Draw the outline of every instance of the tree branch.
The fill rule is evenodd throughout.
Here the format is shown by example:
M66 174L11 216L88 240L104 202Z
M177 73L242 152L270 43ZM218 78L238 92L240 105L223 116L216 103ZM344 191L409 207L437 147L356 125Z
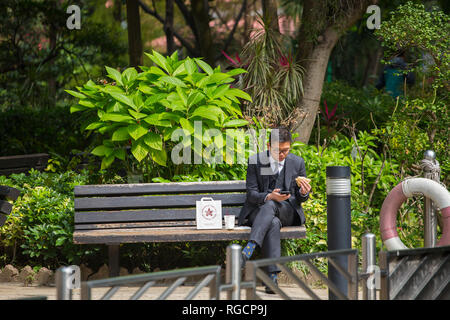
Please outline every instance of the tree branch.
M198 55L198 51L177 32L174 29L173 32L174 35L180 42L190 53L191 54L196 56ZM143 10L144 12L153 16L164 25L165 23L165 19L160 16L156 10L156 8L153 10L151 9L145 4L140 0L138 0L138 2L140 6Z
M242 6L238 15L236 18L234 25L227 38L224 45L223 51L227 52L226 51L232 40L238 24L241 19L244 12L246 8L247 4L247 0L244 0ZM219 59L221 55L219 55L216 58L217 61Z

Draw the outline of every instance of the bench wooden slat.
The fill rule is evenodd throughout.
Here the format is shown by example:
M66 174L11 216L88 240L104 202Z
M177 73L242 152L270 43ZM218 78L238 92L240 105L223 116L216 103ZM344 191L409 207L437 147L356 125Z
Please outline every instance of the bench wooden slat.
M117 229L110 229L88 230L84 231L78 230L73 233L74 244L108 244L127 243L150 242L173 242L196 241L215 241L238 240L247 240L250 234L250 229L240 230L236 229L232 230L220 229L222 230L198 230L194 227L178 228L139 228ZM306 234L306 230L304 226L292 226L281 228L281 239L294 238L304 238Z
M94 210L113 209L118 210L133 209L156 208L169 208L190 207L195 206L196 201L198 201L203 197L211 197L215 200L221 200L223 205L242 205L245 200L246 194L242 193L230 193L228 194L221 194L179 195L157 196L139 196L117 197L95 198L75 198L74 202L76 210L80 211L85 210Z
M113 211L91 211L75 212L74 221L75 219L75 224L86 223L132 222L145 221L177 220L196 220L196 212L195 208L189 208L187 209L163 209L141 210ZM241 206L236 207L222 207L222 214L232 214L236 216L240 214Z
M217 181L195 182L165 183L151 183L129 184L103 185L89 185L75 186L74 191L75 197L85 197L92 196L96 197L107 196L119 196L142 195L162 194L181 193L198 193L221 192L246 192L246 183L242 180L238 180L234 181Z
M45 153L37 153L39 154L18 155L10 156L6 156L0 157L0 168L5 169L14 168L31 167L40 166L44 166L48 163L49 155Z
M45 166L32 166L28 167L14 168L4 169L0 169L0 175L4 175L7 176L11 174L14 174L27 173L33 168L38 171L45 171L43 170L47 167Z
M3 226L7 219L7 216L6 216L2 214L0 214L0 227Z
M9 215L11 213L13 205L7 201L3 200L0 200L0 213L7 215Z
M141 222L133 222L111 223L89 224L79 224L75 225L75 230L81 230L104 229L109 229L132 228L150 228L171 227L169 228L192 226L196 226L196 220L178 220L176 221L155 221L147 222L149 221Z
M135 228L144 228L148 227L152 228L165 227L171 227L169 228L177 227L196 226L196 222L195 218L190 220L179 220L157 221L130 222L104 223L75 224L75 230L83 230L100 229ZM223 228L225 228L224 221L222 224ZM236 215L236 221L237 217ZM237 220L236 224L237 225Z
M20 191L18 189L7 186L0 185L0 199L4 200L8 200L15 201L18 197L20 195Z

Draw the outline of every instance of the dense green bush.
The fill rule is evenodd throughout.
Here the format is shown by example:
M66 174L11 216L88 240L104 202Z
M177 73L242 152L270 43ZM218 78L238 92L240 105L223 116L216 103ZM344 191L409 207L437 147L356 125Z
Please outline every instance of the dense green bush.
M143 71L138 73L135 68L128 68L121 73L115 69L107 67L108 77L114 80L112 84L105 83L98 85L90 80L82 87L77 87L78 91L66 90L72 95L79 98L78 104L71 107L71 112L82 111L83 114L93 115L94 120L84 129L99 133L104 140L90 152L102 158L101 168L106 169L118 158L126 167L131 173L136 166L145 176L145 182L150 182L155 173L151 169L157 165L168 166L168 154L173 148L174 131L182 127L189 143L195 139L201 141L200 146L216 145L220 150L226 139L226 134L220 129L245 126L249 123L242 118L239 98L252 101L248 94L230 85L234 80L233 76L247 72L241 68L222 73L220 67L213 68L199 58L178 60L177 51L169 57L165 57L155 51L147 55L157 66L141 67ZM193 152L210 162L214 156L226 158L226 154L209 156L197 148L197 144L193 143ZM130 147L132 157L128 157L125 148ZM200 121L201 127L195 128L196 121ZM226 159L228 163L234 159Z
M48 153L52 156L57 155L63 156L67 162L73 149L82 150L87 147L89 141L81 131L79 127L83 119L70 114L67 107L57 107L48 109L17 108L5 111L0 111L0 137L0 156L29 154L34 153Z
M4 226L0 228L0 241L3 251L1 258L5 262L11 259L21 264L29 263L35 265L55 267L65 264L79 264L83 259L99 250L95 248L86 246L78 246L73 244L72 237L74 227L73 220L73 189L75 185L87 184L88 180L87 174L77 174L73 172L67 172L63 174L47 173L42 173L32 169L28 175L23 174L13 174L8 178L0 175L0 185L7 185L19 189L21 193L19 197L14 203L14 208Z

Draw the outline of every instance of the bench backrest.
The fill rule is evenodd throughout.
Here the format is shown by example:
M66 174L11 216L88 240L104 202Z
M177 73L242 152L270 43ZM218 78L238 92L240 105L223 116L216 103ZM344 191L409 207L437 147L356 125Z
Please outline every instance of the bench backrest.
M42 171L46 168L49 157L49 155L45 153L37 153L39 154L18 155L12 156L8 156L0 157L0 175L9 175L13 173L17 173L28 172L32 167L39 171Z
M196 214L195 203L203 197L211 197L215 200L222 200L222 214L231 214L238 216L246 197L246 185L244 180L237 181L222 181L200 182L122 184L110 185L90 185L78 186L74 187L75 203L75 230L86 230L112 228L167 227L190 226L195 225Z

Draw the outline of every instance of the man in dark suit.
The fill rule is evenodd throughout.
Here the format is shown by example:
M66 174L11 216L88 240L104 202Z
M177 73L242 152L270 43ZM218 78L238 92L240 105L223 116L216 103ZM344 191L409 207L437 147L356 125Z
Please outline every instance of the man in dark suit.
M303 158L289 153L292 140L290 132L286 128L272 129L268 145L268 150L249 157L246 181L247 197L239 216L239 225L252 226L249 242L244 248L242 254L242 265L250 258L257 245L261 248L264 258L273 258L281 256L280 235L281 226L304 225L305 219L301 203L308 199L311 187L307 181L295 182L298 176L306 177L305 164ZM281 271L275 264L266 268L273 282L277 283L277 273ZM273 293L267 286L266 292ZM286 195L281 191L289 191Z

